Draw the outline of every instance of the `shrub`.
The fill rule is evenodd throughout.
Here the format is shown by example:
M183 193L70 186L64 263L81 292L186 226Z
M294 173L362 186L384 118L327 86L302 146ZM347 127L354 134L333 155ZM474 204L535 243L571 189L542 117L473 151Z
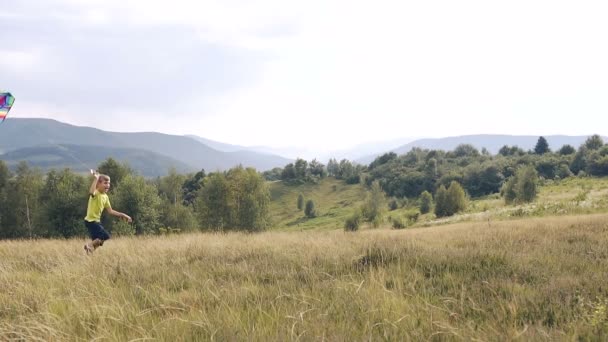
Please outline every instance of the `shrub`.
M356 211L355 213L346 219L344 229L345 227L345 231L357 231L359 228L361 217L360 211Z
M311 218L312 218L316 217L317 213L316 214L315 206L313 200L308 200L306 203L305 209L305 213L306 217Z

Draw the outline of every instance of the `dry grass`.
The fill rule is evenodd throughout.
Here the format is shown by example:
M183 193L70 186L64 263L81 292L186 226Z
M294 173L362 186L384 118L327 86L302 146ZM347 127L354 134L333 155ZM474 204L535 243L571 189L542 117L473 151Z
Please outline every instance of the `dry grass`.
M111 240L90 258L82 254L82 240L0 242L0 340L103 340L122 341L138 339L180 340L489 340L605 340L608 336L608 316L606 309L608 294L608 214L572 217L544 218L497 222L476 222L408 230L367 230L352 234L340 231L318 232L271 232L253 235L235 234L199 234L146 238L128 238Z

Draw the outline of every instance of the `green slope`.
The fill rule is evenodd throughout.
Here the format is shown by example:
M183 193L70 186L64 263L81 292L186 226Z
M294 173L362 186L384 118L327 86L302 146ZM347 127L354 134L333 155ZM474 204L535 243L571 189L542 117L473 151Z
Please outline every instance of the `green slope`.
M270 183L271 200L270 209L272 224L275 229L294 230L307 230L314 229L318 230L337 229L342 229L346 218L353 213L354 209L360 206L365 196L366 189L361 184L351 185L346 184L342 181L331 178L325 178L317 184L288 185L281 181ZM313 199L318 215L314 218L306 218L303 210L297 210L297 198L299 193L303 194L305 201Z

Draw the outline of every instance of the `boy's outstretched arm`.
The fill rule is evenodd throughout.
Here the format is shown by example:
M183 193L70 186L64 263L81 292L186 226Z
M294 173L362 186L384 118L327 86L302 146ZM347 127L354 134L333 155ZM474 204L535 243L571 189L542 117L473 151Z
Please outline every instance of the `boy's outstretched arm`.
M128 215L118 211L114 210L111 207L107 209L108 214L121 218L125 219L130 223L132 222L132 218Z
M98 172L91 169L90 171L91 173L94 177L94 179L90 187L89 192L90 195L94 195L95 192L97 188L97 184L99 179L99 174Z

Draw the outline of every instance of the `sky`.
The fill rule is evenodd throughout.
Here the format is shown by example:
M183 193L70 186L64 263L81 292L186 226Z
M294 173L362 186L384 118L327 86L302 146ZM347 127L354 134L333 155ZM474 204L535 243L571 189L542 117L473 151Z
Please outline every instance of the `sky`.
M154 131L172 134L193 134L223 142L242 145L288 146L315 149L343 149L366 141L383 141L413 137L440 137L470 134L571 135L608 134L608 1L487 1L441 1L223 0L219 1L91 0L0 0L0 89L10 90L17 99L9 117L47 117L69 123L114 131Z

